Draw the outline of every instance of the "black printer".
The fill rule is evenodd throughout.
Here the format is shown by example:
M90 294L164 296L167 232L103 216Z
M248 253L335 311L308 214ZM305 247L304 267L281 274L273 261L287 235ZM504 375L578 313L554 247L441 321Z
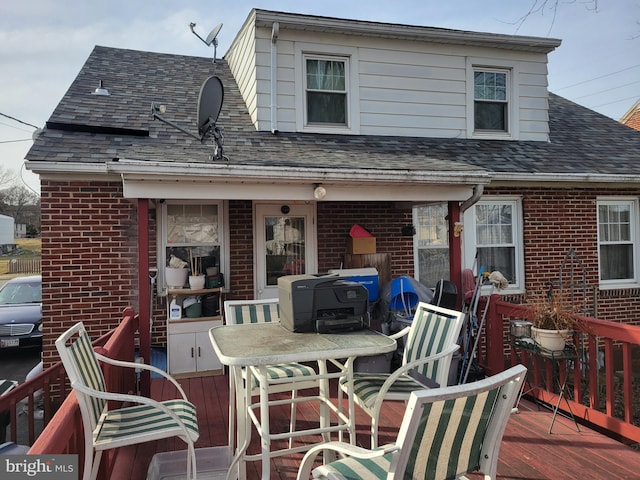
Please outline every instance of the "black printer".
M335 333L358 330L369 327L368 302L368 290L360 283L348 281L335 275L315 275L305 274L283 276L278 278L280 320L283 326L293 332L304 332Z

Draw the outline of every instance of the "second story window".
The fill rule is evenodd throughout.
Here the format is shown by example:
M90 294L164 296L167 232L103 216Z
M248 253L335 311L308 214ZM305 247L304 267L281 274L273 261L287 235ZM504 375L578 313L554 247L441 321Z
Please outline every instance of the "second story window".
M474 131L502 132L508 132L508 109L508 76L506 71L486 70L474 70Z
M328 57L305 57L306 125L334 125L343 126L348 124L347 95L347 84L348 66L346 60Z

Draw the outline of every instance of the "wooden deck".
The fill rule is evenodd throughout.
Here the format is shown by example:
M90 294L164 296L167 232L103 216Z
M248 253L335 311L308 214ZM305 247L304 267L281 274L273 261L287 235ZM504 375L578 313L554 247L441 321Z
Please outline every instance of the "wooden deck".
M552 418L549 409L539 409L533 404L523 401L519 413L512 414L502 444L498 469L498 478L518 480L597 479L640 479L640 452L596 432L584 426L577 432L572 420L558 416L551 434L546 433ZM200 438L195 447L200 448L227 444L228 414L228 381L226 376L215 376L180 380L187 394L198 410ZM176 439L148 443L141 446L123 448L118 455L112 478L122 480L144 480L152 457L155 453L186 448L182 441ZM404 404L400 402L387 402L381 418L380 444L392 441L404 412ZM279 457L271 461L271 478L277 480L295 479L302 453L285 457ZM357 443L369 447L369 418L356 407L357 419ZM317 423L318 414L317 406L304 404L298 409L298 426ZM175 396L172 388L160 380L152 380L152 396L157 399ZM272 428L287 429L289 410L284 407L272 413ZM247 468L247 475L250 480L260 479L260 462L250 462ZM250 452L255 453L259 452L259 443L254 432Z

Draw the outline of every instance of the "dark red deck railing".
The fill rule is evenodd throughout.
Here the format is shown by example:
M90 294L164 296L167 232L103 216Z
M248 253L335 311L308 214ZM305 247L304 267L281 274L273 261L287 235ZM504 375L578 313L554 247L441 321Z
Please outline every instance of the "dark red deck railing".
M29 454L80 454L79 465L83 465L82 458L84 451L84 441L81 415L75 394L71 391L29 450ZM123 318L118 327L99 338L93 344L96 351L110 358L128 361L135 361L135 347L137 343L139 319L132 308L126 308L123 314ZM105 365L103 370L108 391L127 393L136 391L136 372L132 369L126 369ZM114 453L105 452L99 478L109 479L115 457ZM64 374L64 368L58 363L40 374L35 380L41 376L54 375L61 367ZM63 389L65 382L59 382Z
M582 316L584 331L574 333L574 343L577 347L578 359L574 362L563 363L566 368L554 373L549 360L536 355L530 358L528 353L512 348L512 340L509 333L510 319L532 319L532 311L525 305L518 305L506 302L498 295L492 295L489 302L483 346L480 350L479 362L486 367L487 374L497 373L513 363L522 362L531 369L527 376L528 394L543 402L554 405L558 400L559 393L552 378L554 374L569 375L567 384L571 386L569 402L573 413L576 417L633 442L640 442L640 425L637 419L639 415L634 400L634 370L638 368L632 362L632 351L640 346L640 327ZM599 352L604 352L604 367L598 368ZM560 404L560 409L566 411L564 400Z

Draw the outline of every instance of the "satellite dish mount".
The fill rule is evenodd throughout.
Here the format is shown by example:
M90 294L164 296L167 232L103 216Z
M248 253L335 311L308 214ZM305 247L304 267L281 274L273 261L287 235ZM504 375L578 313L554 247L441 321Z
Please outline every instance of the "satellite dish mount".
M213 138L215 144L213 158L215 160L228 160L223 153L223 128L217 125L217 121L222 107L224 92L223 86L221 80L216 76L210 76L203 83L201 87L198 99L197 112L197 119L198 135L194 134L162 116L166 111L166 106L152 101L152 115L154 119L157 119L179 130L184 133L197 139L204 144L208 139Z
M204 43L208 46L211 46L213 43L214 49L213 62L215 65L216 61L217 49L218 44L217 37L222 27L222 23L218 24L209 34L205 39L200 36L195 30L196 23L191 22L189 26L192 33L200 39Z

